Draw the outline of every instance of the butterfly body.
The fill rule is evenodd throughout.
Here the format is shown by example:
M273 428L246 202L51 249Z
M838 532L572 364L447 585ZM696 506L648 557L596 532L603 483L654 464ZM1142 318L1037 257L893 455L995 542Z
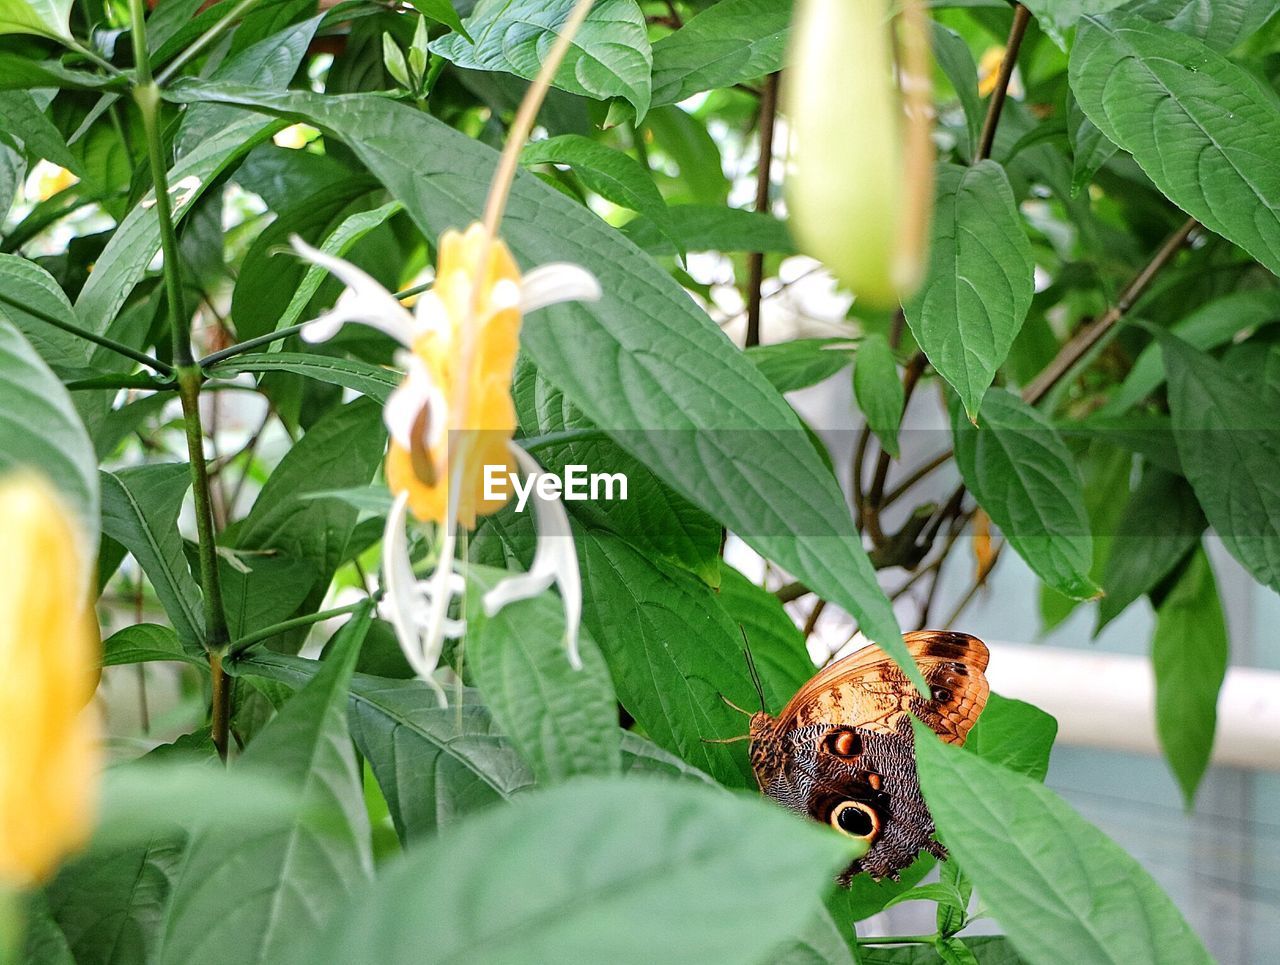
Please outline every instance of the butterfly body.
M949 743L962 744L986 702L988 689L984 672L989 658L985 644L968 634L942 631L922 631L906 635L906 646L924 674L931 696L924 698L897 665L876 646L868 646L823 669L798 692L776 718L764 712L751 716L749 759L761 790L780 804L870 843L868 854L845 870L842 881L863 870L876 878L895 877L924 850L943 858L945 851L933 840L934 829L916 774L911 716L915 715Z

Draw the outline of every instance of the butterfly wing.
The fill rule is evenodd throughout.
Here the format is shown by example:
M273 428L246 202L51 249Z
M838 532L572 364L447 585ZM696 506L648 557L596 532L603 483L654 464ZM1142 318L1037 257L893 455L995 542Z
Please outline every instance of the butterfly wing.
M989 658L988 649L980 639L960 632L929 630L905 634L906 648L919 666L930 689L930 697L925 699L893 660L876 645L867 646L821 670L790 700L776 721L780 732L813 725L846 726L883 734L901 734L910 732L909 715L914 714L948 743L963 744L986 702L989 691L985 673Z

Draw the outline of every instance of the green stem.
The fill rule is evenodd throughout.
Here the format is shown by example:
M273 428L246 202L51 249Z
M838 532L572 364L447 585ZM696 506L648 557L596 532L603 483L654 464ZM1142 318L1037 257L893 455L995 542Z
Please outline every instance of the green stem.
M235 344L201 358L197 364L203 369L207 369L225 360L250 351L257 348L292 336L301 332L306 323L302 323L282 329Z
M0 303L15 309L40 320L50 325L137 362L163 375L171 375L174 367L153 357L107 337L92 332L62 320L30 304L0 293Z
M141 110L155 195L163 255L163 268L173 342L173 352L184 419L193 490L198 538L199 565L205 613L205 648L209 655L212 684L212 739L221 757L226 759L229 739L229 685L221 659L229 637L218 572L216 543L199 401L204 375L192 359L189 323L181 280L181 265L168 190L167 169L158 123L160 91L152 76L146 37L143 0L129 0L137 80L133 96Z
M84 57L113 76L118 77L123 76L123 72L113 64L100 55L86 44L74 38L63 40L67 48Z
M258 630L248 634L230 644L227 651L232 658L239 657L255 645L271 638L295 629L312 625L322 621L353 612L367 603L367 598L354 603L290 619Z
M131 376L102 376L69 381L64 386L70 391L98 390L103 389L140 389L156 391L176 391L178 387L176 382L163 380L142 374Z
M205 49L234 23L239 18L257 4L261 0L242 0L165 67L158 79L160 84L165 84L186 64Z

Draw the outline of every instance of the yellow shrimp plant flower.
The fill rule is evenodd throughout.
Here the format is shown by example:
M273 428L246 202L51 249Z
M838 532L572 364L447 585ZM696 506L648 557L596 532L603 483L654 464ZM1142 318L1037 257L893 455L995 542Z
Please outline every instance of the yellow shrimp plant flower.
M477 223L464 232L448 231L440 238L435 280L410 312L373 278L347 261L325 254L295 238L292 243L303 256L330 271L347 286L332 310L305 326L301 336L312 343L330 338L346 323L364 324L385 332L402 345L396 359L406 376L388 400L383 413L390 439L385 472L394 500L384 536L383 578L389 616L407 658L419 676L435 688L442 703L445 694L433 678L445 638L461 636L465 625L447 616L449 604L465 583L453 569L456 525L472 530L478 517L498 511L507 499L485 499L485 466L535 475L542 470L513 440L516 423L511 387L523 315L561 301L597 299L601 293L595 277L577 265L547 264L522 275L505 244ZM484 597L490 615L511 601L532 596L557 583L565 611L569 660L578 666L577 636L581 605L580 575L567 516L558 500L537 501L538 545L530 572L503 581ZM417 579L410 562L406 518L409 513L422 522L435 523L439 542L435 570L427 580Z
M88 704L96 687L100 644L89 601L82 550L65 509L43 480L29 475L11 475L0 480L0 889L25 889L47 880L63 858L85 842L92 827L100 759L97 721Z

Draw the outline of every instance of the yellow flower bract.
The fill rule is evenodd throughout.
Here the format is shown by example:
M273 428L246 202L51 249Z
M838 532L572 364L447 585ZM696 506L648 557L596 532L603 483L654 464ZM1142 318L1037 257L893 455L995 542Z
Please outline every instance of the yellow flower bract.
M26 888L46 880L64 857L84 843L92 827L99 766L98 726L92 712L85 710L96 686L100 642L87 602L79 546L65 510L43 481L26 475L0 479L0 887Z
M508 447L517 426L511 388L522 316L518 305L507 298L495 298L495 291L517 294L521 275L507 247L499 239L490 239L481 224L474 224L464 233L449 231L441 235L434 291L448 320L445 327L420 336L412 347L448 403L448 425L442 438L427 450L412 452L393 442L386 463L387 480L393 492L409 491L409 508L419 519L444 523L448 514L448 485L451 474L450 453L464 452L456 521L466 528L474 528L476 517L496 512L507 501L483 499L485 465L502 466L507 473L516 469ZM415 431L415 445L423 433Z

